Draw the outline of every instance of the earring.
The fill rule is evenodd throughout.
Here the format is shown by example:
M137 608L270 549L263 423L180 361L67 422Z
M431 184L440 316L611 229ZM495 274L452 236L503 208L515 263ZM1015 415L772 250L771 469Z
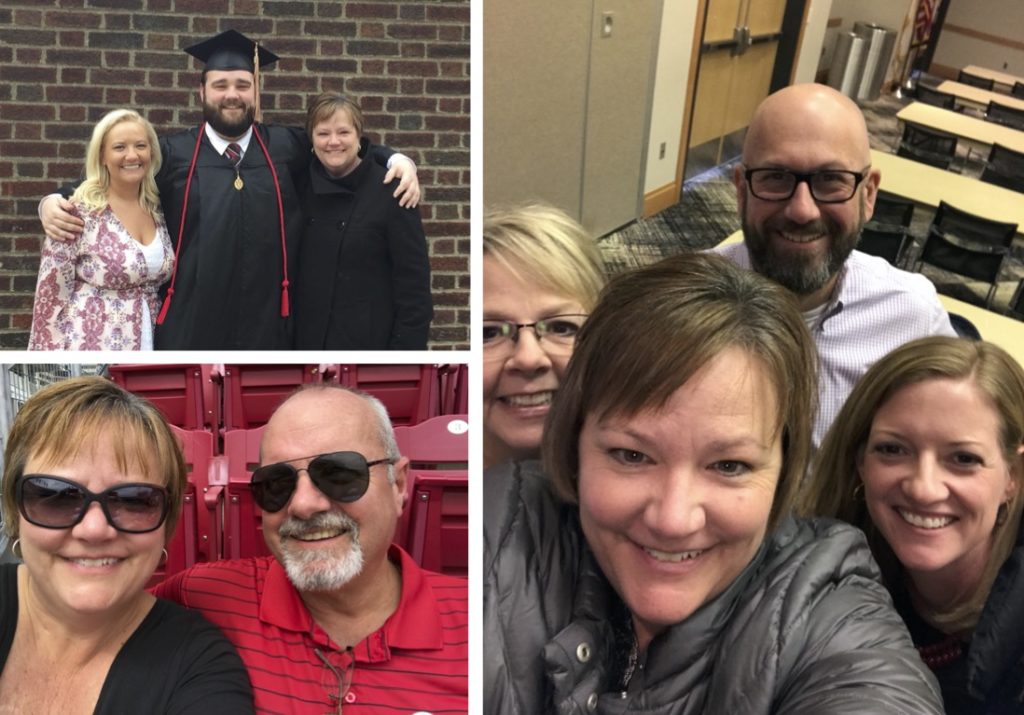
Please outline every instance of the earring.
M20 538L14 541L11 546L11 552L17 559L22 560L22 554L19 550L20 542Z
M166 549L162 549L162 558L157 567L161 567L165 565L168 561L169 557L168 551Z
M852 494L854 501L863 501L864 482L859 480L857 484L854 488Z
M1009 508L1008 509L1009 501L1001 503L997 511L995 526L1002 526L1007 521Z

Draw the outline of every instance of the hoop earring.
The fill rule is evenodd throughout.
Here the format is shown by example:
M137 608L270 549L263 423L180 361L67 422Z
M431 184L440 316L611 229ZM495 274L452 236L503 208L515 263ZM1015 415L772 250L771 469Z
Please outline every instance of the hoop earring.
M996 527L1002 526L1008 520L1009 501L1001 503L998 509L995 524Z
M863 481L858 481L857 485L853 488L852 496L854 501L863 501L864 484Z
M22 554L19 550L20 542L20 537L12 543L11 548L11 552L18 560L23 560Z
M158 568L164 566L167 562L169 558L168 550L162 548L162 559L158 564Z

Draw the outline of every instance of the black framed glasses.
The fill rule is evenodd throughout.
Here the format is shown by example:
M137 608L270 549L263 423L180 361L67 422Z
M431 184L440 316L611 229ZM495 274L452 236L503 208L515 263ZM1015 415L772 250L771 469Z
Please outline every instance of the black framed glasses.
M515 345L518 341L521 330L527 328L533 329L537 339L545 344L546 348L556 353L571 352L578 334L588 316L584 314L561 314L547 317L531 323L518 323L508 320L483 320L483 346L486 358L505 357L513 352Z
M261 509L271 513L279 511L288 503L297 486L299 473L305 470L318 489L332 500L345 503L354 502L363 496L368 488L371 467L380 464L395 464L397 458L386 458L369 461L360 453L351 451L340 451L308 457L303 457L261 466L252 473L250 484L254 499ZM289 463L306 459L311 460L306 468L296 468Z
M70 528L80 523L92 502L98 502L109 524L118 531L128 533L146 533L158 529L165 521L169 507L168 489L149 483L124 483L109 488L99 493L94 493L73 480L44 474L29 474L17 479L15 489L15 501L22 516L30 523L43 528L58 529Z
M762 168L746 169L744 175L751 192L756 198L766 201L786 201L792 197L800 183L806 183L814 200L820 203L843 203L853 198L859 185L867 175L870 166L859 172L836 169L829 169L806 173L796 172L782 168Z

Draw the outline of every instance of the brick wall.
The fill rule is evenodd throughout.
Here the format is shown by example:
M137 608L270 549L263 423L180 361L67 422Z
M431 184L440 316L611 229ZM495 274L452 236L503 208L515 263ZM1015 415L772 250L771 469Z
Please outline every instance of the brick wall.
M417 162L424 192L421 207L431 258L435 310L431 347L469 349L469 93L470 0L352 2L347 0L292 1L284 0L6 0L0 8L0 348L24 348L27 344L42 232L35 212L39 198L82 172L87 139L95 122L108 110L123 106L139 109L160 131L177 130L201 121L197 91L201 66L180 49L231 27L265 44L284 59L263 75L261 100L265 122L303 125L306 102L322 90L342 91L359 99L366 116L365 131L370 138L406 153Z

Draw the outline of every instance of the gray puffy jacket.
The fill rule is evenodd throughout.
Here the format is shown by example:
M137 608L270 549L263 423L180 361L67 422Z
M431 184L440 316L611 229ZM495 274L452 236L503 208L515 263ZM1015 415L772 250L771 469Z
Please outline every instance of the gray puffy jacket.
M621 680L621 645L616 646L612 622L621 605L582 540L577 507L557 501L535 462L498 467L485 475L484 548L484 710L488 715L558 713L646 713L662 715L811 715L859 713L921 715L943 712L935 679L921 661L884 587L863 536L858 530L831 520L786 520L766 541L747 567L726 590L681 623L656 636L624 693L614 689Z

